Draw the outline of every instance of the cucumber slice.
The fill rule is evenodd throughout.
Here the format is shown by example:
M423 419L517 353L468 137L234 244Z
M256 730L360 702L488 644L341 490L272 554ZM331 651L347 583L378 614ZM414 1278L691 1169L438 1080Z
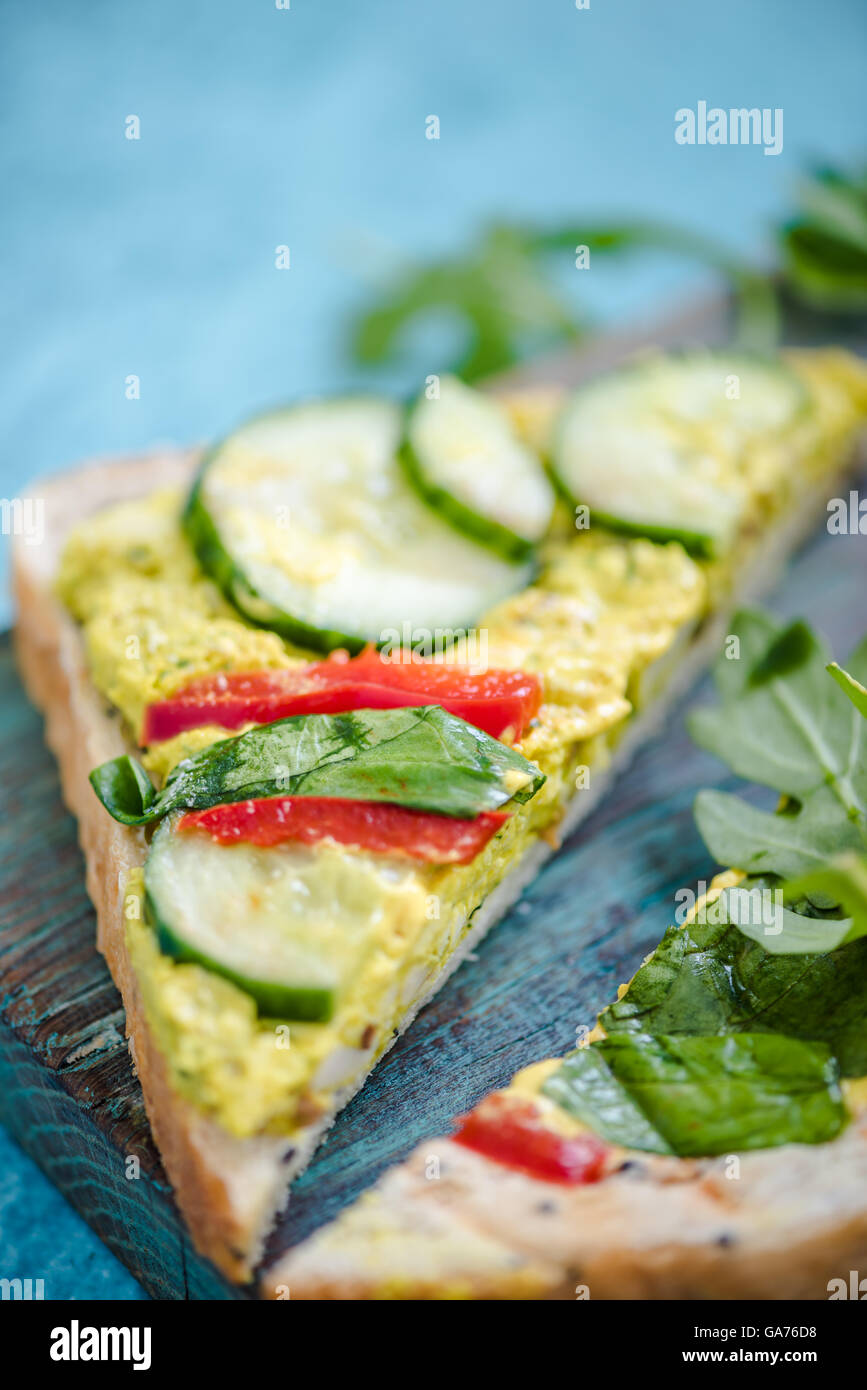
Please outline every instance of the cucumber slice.
M346 398L300 405L251 420L206 457L186 508L185 527L204 568L248 619L305 646L325 651L341 646L355 652L367 643L398 642L394 633L419 633L417 640L439 639L445 647L457 632L469 630L486 610L531 580L532 567L510 564L453 530L418 499L396 460L401 414L393 403L375 398Z
M400 455L409 478L423 497L457 528L511 561L526 559L549 526L556 496L537 456L520 441L503 412L493 401L451 376L441 378L439 398L421 397L411 410Z
M555 430L553 462L557 477L572 505L588 504L593 518L612 528L661 540L677 540L699 555L723 553L731 544L748 503L748 450L758 439L772 439L809 407L809 397L797 376L781 363L725 353L699 353L659 357L642 362L583 387L566 402Z
M163 951L183 961L194 962L225 977L253 997L262 1016L319 1022L331 1019L342 989L360 970L366 957L375 951L383 925L397 913L403 922L423 911L425 900L412 868L331 846L312 848L290 845L265 849L248 844L220 845L203 833L175 831L176 819L164 822L154 836L144 871L148 910Z

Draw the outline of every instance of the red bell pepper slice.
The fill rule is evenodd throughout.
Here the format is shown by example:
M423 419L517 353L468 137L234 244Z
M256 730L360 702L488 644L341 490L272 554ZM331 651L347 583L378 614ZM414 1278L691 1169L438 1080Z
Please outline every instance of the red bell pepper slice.
M459 1119L460 1131L453 1137L455 1142L538 1179L565 1184L582 1184L597 1181L601 1176L610 1147L593 1134L561 1135L545 1125L540 1110L531 1100L502 1093L495 1093L485 1098L474 1110Z
M428 661L386 659L371 646L353 659L342 652L298 670L219 673L197 679L165 700L150 704L146 712L141 740L144 745L163 740L210 722L232 730L249 723L260 724L293 715L437 704L496 738L518 738L538 711L543 693L537 676L518 671L492 670L476 674L468 667Z
M362 850L407 857L437 864L469 864L509 817L507 812L484 812L474 819L459 819L384 803L364 802L351 799L288 795L221 805L182 815L177 828L180 832L203 831L221 844L242 842L269 847L293 841L311 845L330 840Z

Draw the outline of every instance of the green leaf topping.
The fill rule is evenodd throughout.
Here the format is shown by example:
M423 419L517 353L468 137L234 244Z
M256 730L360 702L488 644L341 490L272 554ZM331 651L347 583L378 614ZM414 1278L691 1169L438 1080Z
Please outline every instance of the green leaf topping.
M847 1117L838 1084L836 1063L827 1046L766 1033L719 1036L675 1036L622 1033L594 1043L573 1053L543 1086L544 1093L608 1141L639 1150L685 1156L713 1155L797 1142L822 1142L834 1138Z
M775 814L757 809L737 796L711 789L700 792L696 798L694 809L697 825L704 841L719 864L736 866L750 874L772 873L787 878L803 874L825 863L828 857L844 847L857 848L864 841L859 825L841 813L839 802L828 788L823 786L806 798L800 810L793 814Z
M827 782L848 814L867 815L867 776L862 765L858 787L853 786L860 748L861 728L855 709L848 708L827 676L828 656L823 644L801 622L774 630L763 652L748 664L735 685L718 672L721 705L696 711L690 719L690 732L697 742L718 756L739 775L799 799ZM856 676L867 675L867 638L853 652L849 663ZM740 636L740 615L734 624L733 635ZM731 660L723 657L718 666L729 667Z
M177 765L157 795L144 770L130 757L121 757L99 767L89 777L99 799L115 819L130 826L150 823L177 809L202 809L214 805L280 795L330 796L389 803L459 818L473 818L513 800L521 802L531 798L546 779L539 769L514 750L438 706L289 717L216 743Z
M717 918L725 915L708 910L705 921L670 927L655 952L636 974L624 995L601 1012L599 1023L608 1035L624 1032L681 1035L714 1035L768 1032L825 1044L836 1054L843 1076L867 1075L867 942L864 938L820 954L775 954L735 925Z
M437 369L448 368L469 382L510 367L526 357L584 337L588 329L587 315L563 301L562 270L574 270L578 249L586 247L593 257L664 251L708 266L728 279L735 296L738 344L754 351L767 351L775 346L779 332L777 296L768 276L745 265L716 241L689 229L642 221L598 226L585 221L545 229L504 222L480 230L472 243L451 257L429 264L405 264L394 271L392 256L383 287L352 324L350 350L356 362L369 366L397 360L411 332L435 314L457 326L462 347Z

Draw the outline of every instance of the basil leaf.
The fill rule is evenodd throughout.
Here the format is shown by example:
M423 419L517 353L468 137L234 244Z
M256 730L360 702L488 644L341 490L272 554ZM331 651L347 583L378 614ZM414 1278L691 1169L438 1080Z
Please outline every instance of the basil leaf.
M827 1046L803 1042L773 1034L683 1037L632 1035L612 1036L573 1053L543 1086L544 1093L593 1128L602 1138L631 1148L690 1157L764 1148L790 1143L819 1143L835 1138L847 1118L838 1083L836 1063Z
M543 1093L601 1137L623 1146L668 1155L675 1152L617 1076L609 1059L618 1055L616 1042L605 1052L600 1042L579 1049L565 1058L560 1067L546 1080L541 1089ZM627 1036L626 1043L635 1041Z
M359 711L338 715L293 716L216 743L177 765L157 796L144 770L130 757L119 758L96 769L90 779L98 797L115 819L129 825L147 824L173 811L280 795L318 795L390 803L459 818L471 818L511 801L527 801L546 780L538 768L509 747L435 705L425 707Z
M135 759L125 755L99 766L91 772L89 779L99 799L115 819L125 824L143 824L150 818L151 809L156 801L157 793L146 771Z
M700 1035L768 1032L827 1044L837 1056L842 1076L867 1075L867 938L820 954L774 954L710 911L707 922L669 928L655 953L637 972L624 995L601 1012L599 1022L609 1036L619 1032Z

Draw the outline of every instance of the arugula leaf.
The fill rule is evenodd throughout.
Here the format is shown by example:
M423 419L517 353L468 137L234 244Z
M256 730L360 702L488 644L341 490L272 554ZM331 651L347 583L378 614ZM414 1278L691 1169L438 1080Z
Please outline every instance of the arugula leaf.
M768 681L782 677L808 663L812 655L815 640L811 631L803 621L796 620L776 635L759 657L753 662L748 672L747 683L748 689L765 685Z
M742 933L763 946L768 953L783 955L820 953L834 950L864 934L856 928L852 918L843 916L834 900L830 899L830 910L823 910L825 898L821 904L817 902L818 892L812 900L801 894L793 907L775 901L770 912L766 911L765 895L769 891L760 880L747 879L742 885L724 890L713 906L720 920L736 925ZM782 889L771 889L782 898Z
M724 702L732 701L739 697L748 686L752 670L759 663L779 630L779 623L768 614L760 610L741 609L733 618L731 635L737 639L737 656L729 658L724 652L714 665L712 675L717 691Z
M800 622L786 628L778 627L762 655L749 666L745 683L717 707L695 710L689 725L692 737L743 777L799 799L827 782L848 813L867 814L867 778L856 788L852 783L861 739L855 710L846 708L827 676L828 656L823 644ZM862 672L867 679L867 638L853 652L849 663L857 678ZM733 631L738 635L739 623L736 619Z
M820 895L825 900L830 900L841 905L843 911L849 914L848 920L851 924L844 940L848 942L867 935L867 856L848 852L834 857L826 864L785 885L785 892L790 896L804 895L814 900Z
M735 866L749 874L773 873L785 878L801 875L825 863L827 858L843 848L856 848L863 844L863 833L857 822L848 818L831 790L823 785L805 799L801 809L784 814L766 812L754 807L738 796L712 789L699 791L694 804L694 815L703 840L718 864Z
M670 927L654 954L637 972L624 995L601 1012L599 1022L608 1035L625 1032L698 1035L770 1032L827 1044L836 1055L843 1076L867 1075L867 942L864 938L820 954L774 954L710 910L705 922Z
M756 614L740 614L733 627L741 643L740 660L721 660L715 676L722 699L719 707L697 710L688 721L692 736L742 776L783 792L790 800L776 815L755 808L736 796L713 790L700 791L695 803L696 820L703 838L719 863L733 865L749 873L773 873L789 879L814 870L837 852L867 846L867 771L863 724L856 703L846 703L828 676L829 664L823 645L801 621L784 627ZM855 674L830 672L851 697L861 673L867 674L867 638L853 652L849 664Z
M785 1143L828 1141L838 1134L846 1119L835 1061L827 1046L766 1033L723 1036L651 1036L645 1033L612 1036L575 1051L543 1085L543 1092L605 1139L635 1149L690 1157L762 1148Z
M780 338L778 294L772 276L748 266L718 242L688 228L641 220L599 225L580 221L550 228L503 222L480 230L470 244L449 257L427 264L406 264L395 274L389 257L389 277L380 293L351 323L350 352L356 362L368 366L397 359L407 337L420 320L444 313L459 325L463 346L436 370L452 370L468 381L508 369L529 356L581 341L590 329L589 314L563 303L561 270L573 267L577 248L586 246L592 257L666 252L707 266L727 278L733 292L736 312L736 344L761 353L772 350ZM820 167L801 185L799 213L782 227L779 236L787 283L801 298L822 309L861 312L867 304L867 178Z
M802 185L800 192L801 213L783 227L780 235L784 265L790 286L802 300L819 309L845 313L862 312L867 306L867 176L847 176L834 168L817 169Z
M323 715L293 716L216 743L176 766L158 795L138 762L125 756L96 768L89 778L99 799L114 818L127 825L145 825L177 809L190 809L277 795L317 795L391 803L454 817L473 818L484 811L497 809L510 800L527 801L546 780L540 770L516 751L435 705Z
M389 283L377 302L363 312L352 327L351 350L356 361L369 366L395 358L407 331L417 320L445 310L458 320L467 346L446 366L468 382L508 368L525 356L528 340L536 351L550 350L562 343L577 341L584 335L583 318L566 308L554 284L550 283L534 247L532 234L519 225L498 224L483 231L473 245L457 256L427 265L406 267Z
M826 669L852 702L861 714L867 717L867 688L835 662L831 662Z

